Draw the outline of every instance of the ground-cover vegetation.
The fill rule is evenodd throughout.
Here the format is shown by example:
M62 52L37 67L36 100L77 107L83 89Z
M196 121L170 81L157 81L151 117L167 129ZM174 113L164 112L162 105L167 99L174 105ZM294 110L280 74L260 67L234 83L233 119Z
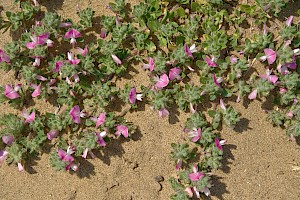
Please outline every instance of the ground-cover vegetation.
M77 10L81 21L75 22L71 19L64 19L56 13L42 12L37 1L21 1L19 13L5 12L0 19L2 30L20 34L18 40L8 43L4 49L0 50L0 64L2 69L16 71L16 77L25 80L23 84L8 83L1 87L1 102L6 103L23 112L20 116L9 114L0 117L2 142L0 154L1 162L5 160L18 166L19 171L23 171L23 165L29 157L39 156L40 149L45 145L52 145L50 161L55 170L80 170L79 157L94 157L93 151L105 148L109 141L122 137L129 138L135 131L137 124L133 125L110 109L114 104L122 102L130 110L138 112L137 105L141 101L150 104L160 117L168 117L170 108L174 106L183 111L191 113L185 124L184 132L190 139L190 144L182 143L172 144L171 158L174 162L174 170L178 170L178 176L169 179L175 192L171 199L187 199L202 194L209 195L212 184L210 177L214 170L220 168L225 140L220 139L220 131L223 124L233 129L241 117L227 102L233 99L239 102L243 99L268 101L273 106L273 110L267 110L271 122L286 129L287 134L293 141L300 133L299 82L299 25L293 23L293 16L288 17L277 32L268 32L268 26L287 2L283 0L266 1L258 0L250 6L233 1L188 1L184 0L170 1L147 0L129 9L124 0L118 0L106 6L115 16L102 16L97 21L91 8ZM129 67L138 60L149 75L150 85L142 85L138 88L128 85L123 88L117 88L115 81L128 73ZM34 97L53 103L58 109L55 113L42 114L30 104ZM95 43L85 42L85 36L96 29L98 33ZM265 65L264 74L257 73L255 66L259 62ZM246 23L254 27L254 34L245 32L243 27ZM190 80L194 73L198 80ZM211 103L212 107L208 109L205 103Z

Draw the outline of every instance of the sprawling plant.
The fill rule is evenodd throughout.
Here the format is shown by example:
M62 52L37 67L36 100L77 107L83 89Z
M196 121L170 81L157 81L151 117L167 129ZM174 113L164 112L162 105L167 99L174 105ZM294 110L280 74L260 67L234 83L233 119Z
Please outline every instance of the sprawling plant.
M163 0L147 0L133 6L131 10L125 9L126 0L117 0L106 7L115 15L96 18L91 8L86 8L77 12L80 19L77 23L70 19L64 19L56 13L48 12L42 13L37 0L20 2L20 11L15 13L7 11L0 19L0 30L20 33L19 39L8 43L0 51L0 67L4 70L15 70L16 76L25 80L21 83L8 83L0 87L0 101L22 111L21 115L7 114L1 116L0 124L1 128L0 135L2 139L0 155L0 165L5 159L10 163L16 163L20 172L30 156L38 156L44 145L50 143L51 147L50 164L57 170L80 170L80 158L94 157L93 151L102 149L112 140L122 137L129 138L135 132L136 126L126 121L123 116L129 110L137 110L139 101L144 101L157 111L160 117L168 117L170 108L178 107L180 110L191 113L185 124L184 131L189 139L189 144L185 142L172 143L171 158L175 163L178 176L169 180L175 192L170 199L188 199L194 196L200 198L200 194L210 195L209 189L213 186L210 174L221 166L223 150L226 140L221 140L220 130L224 124L233 129L240 120L240 114L231 106L224 103L235 98L237 103L246 98L251 99L273 99L274 110L270 110L268 119L277 126L285 127L288 135L293 140L300 135L299 76L300 35L298 23L293 24L293 15L287 19L278 33L269 33L267 25L272 15L276 16L288 1L284 0L275 0L269 1L257 0L253 5L237 4L234 9L229 9L230 2L219 0L209 1ZM120 89L115 80L127 74L133 61L143 62L142 67L149 76L149 84L136 87L127 84ZM29 103L36 99L44 100L56 107L55 112L42 113ZM246 23L258 29L255 34L247 35L242 26ZM264 75L254 71L258 60L265 66ZM87 34L95 30L101 33L97 35L95 41L87 41ZM120 113L115 113L114 105L121 103L126 108ZM197 154L201 159L195 160Z

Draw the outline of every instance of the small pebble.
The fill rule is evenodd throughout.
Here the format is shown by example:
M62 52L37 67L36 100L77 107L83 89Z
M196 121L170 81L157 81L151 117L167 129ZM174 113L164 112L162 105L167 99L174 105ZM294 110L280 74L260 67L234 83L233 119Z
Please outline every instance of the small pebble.
M155 177L155 181L159 182L163 182L164 181L164 177L160 175L159 175Z

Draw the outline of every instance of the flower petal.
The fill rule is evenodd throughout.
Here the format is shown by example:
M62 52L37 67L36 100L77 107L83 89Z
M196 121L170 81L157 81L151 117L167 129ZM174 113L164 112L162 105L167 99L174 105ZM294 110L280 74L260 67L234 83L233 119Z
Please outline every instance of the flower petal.
M165 87L169 84L169 79L167 74L162 74L164 75L161 75L155 86L160 89L164 88Z
M74 123L79 124L80 124L80 109L78 105L75 105L70 111L69 113L71 117L74 122Z
M5 143L5 144L10 146L12 144L14 140L14 136L12 135L3 135L2 138L3 143Z
M58 132L57 130L52 130L47 133L47 138L50 140L54 139L56 136L57 138Z
M180 80L181 80L181 75L180 77L181 69L177 67L174 68L170 69L169 74L169 78L171 81L175 79Z
M251 100L256 99L257 95L257 89L253 90L248 96L248 100L249 99Z
M106 117L105 113L100 113L97 119L96 124L96 128L97 128L105 122Z
M117 65L121 65L122 63L122 62L116 55L112 54L111 56L114 61Z
M170 116L169 115L169 111L167 109L163 108L159 110L159 116L163 118L164 117Z
M190 49L187 44L184 44L184 51L188 57L192 58L193 60L194 58Z
M11 99L15 99L20 97L21 96L17 93L18 92L13 89L11 85L7 84L5 87L4 95L8 98Z
M270 65L274 63L276 59L276 52L273 50L269 48L265 48L267 49L264 49L264 52L267 57L268 64Z
M34 98L40 95L41 83L35 88L35 89L33 93L30 95Z
M5 161L8 154L8 152L4 150L0 150L0 167L1 165L4 161Z
M35 120L35 112L34 111L26 118L25 123L30 123Z

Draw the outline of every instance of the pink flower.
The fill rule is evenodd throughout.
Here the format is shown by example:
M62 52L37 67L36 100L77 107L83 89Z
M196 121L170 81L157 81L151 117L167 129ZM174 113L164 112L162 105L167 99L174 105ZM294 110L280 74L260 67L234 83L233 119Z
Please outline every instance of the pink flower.
M12 135L3 135L2 138L3 143L5 143L5 144L10 146L12 144L14 140L14 136Z
M83 49L79 47L76 48L76 52L82 55L82 56L86 56L88 53L88 46L86 45L84 49Z
M215 144L218 149L222 151L223 149L222 144L223 146L226 142L226 140L221 140L221 141L217 138L215 138Z
M34 6L37 6L37 0L33 0Z
M277 67L278 72L282 74L283 75L285 75L289 73L287 66L283 66L279 63Z
M192 137L192 142L196 142L201 139L202 133L201 128L197 128L199 129L193 129L193 131L189 132L189 137Z
M122 125L118 125L117 128L117 132L116 130L115 135L120 136L121 134L126 138L128 138L128 128L126 126Z
M129 97L129 101L131 104L135 104L136 100L142 101L142 94L136 94L136 88L134 87L130 90Z
M118 14L115 15L116 19L116 25L120 25L121 24Z
M0 150L0 167L4 161L5 161L8 154L8 152L4 150Z
M80 63L80 59L76 59L74 56L74 53L72 52L68 52L67 54L69 63L73 65L76 65Z
M60 24L59 27L62 28L67 28L73 25L72 24L71 22L70 22L64 22Z
M180 158L177 162L175 169L176 167L176 171L178 171L180 168L182 164L182 160Z
M206 64L210 67L217 67L218 65L215 61L215 57L213 56L211 60L209 57L206 57L205 60Z
M30 114L24 109L22 112L23 117L26 119L25 122L26 123L30 123L34 121L35 119L35 112L34 111Z
M86 159L88 152L89 154L92 158L95 158L95 156L92 151L91 151L87 148L86 148L83 153L82 157L85 159Z
M69 163L74 161L73 155L72 157L71 154L66 152L66 151L63 150L59 148L57 152L59 157L60 157L61 160L65 162L69 162Z
M78 31L72 28L67 32L66 33L64 37L64 38L69 39L70 39L70 43L73 44L77 43L76 42L76 38L77 38L81 37L81 33Z
M46 79L45 77L40 75L36 75L36 77L35 78L41 81L47 81L47 77Z
M106 117L105 113L100 113L98 117L96 118L97 117L92 117L91 120L95 122L96 122L96 128L97 128L105 122Z
M144 64L143 68L146 69L148 69L152 72L154 70L155 64L153 58L149 57L148 60L148 64Z
M237 57L236 58L233 54L230 58L230 62L233 64L235 64L237 61L238 60Z
M5 87L4 95L9 99L15 99L20 97L19 93L18 95L18 91L21 87L21 84L17 84L13 89L12 86L9 84L8 83Z
M167 74L164 74L159 77L161 78L157 78L156 76L155 80L156 82L155 87L159 89L161 89L165 87L169 84L169 79Z
M202 192L207 196L209 196L211 194L209 189L210 188L206 187L200 192Z
M222 78L218 78L218 80L215 74L213 74L212 77L215 85L219 88L221 88L221 87L220 83L224 80Z
M287 26L291 26L293 20L293 16L291 16L287 19L286 24Z
M74 122L74 123L79 124L80 124L81 119L79 118L84 117L85 117L85 113L82 111L80 111L80 109L78 105L75 105L70 111L69 113L71 117Z
M284 93L288 92L288 90L284 88L279 88L279 92L280 94L284 94Z
M117 65L121 65L122 63L122 62L116 55L112 54L111 56L114 61Z
M188 195L191 199L193 196L193 192L192 188L188 187L183 191L187 192Z
M78 171L78 166L73 163L74 159L71 155L71 154L75 152L73 151L69 151L69 147L67 151L67 152L61 149L58 149L57 153L61 160L67 164L65 168L67 170L71 169L75 171Z
M193 168L192 166L193 173L190 173L188 176L191 181L198 181L203 177L206 175L202 172L198 172L198 168L197 164L194 164Z
M53 69L53 73L55 73L59 71L60 71L61 67L64 65L63 61L57 61L55 64L55 68Z
M9 63L10 61L10 59L8 55L4 53L4 51L0 49L0 63L3 62Z
M159 110L159 117L163 117L161 118L169 116L169 111L165 108L163 108Z
M273 64L275 62L276 58L276 52L273 50L269 48L265 48L267 49L264 49L265 56L260 57L260 60L264 61L267 60L269 65Z
M34 98L40 95L41 84L41 82L38 86L34 85L31 86L35 89L34 92L30 95Z
M249 99L251 100L256 99L257 95L257 89L253 90L248 96L248 100Z
M291 69L296 69L297 68L296 57L297 56L293 55L293 61L285 64L284 66L285 66Z
M193 60L194 58L192 54L193 53L197 51L194 43L190 48L189 48L187 44L184 44L184 51L188 57L192 58Z
M105 29L102 28L100 34L100 38L104 39L105 37L106 39L106 34L107 34Z
M278 76L276 75L271 75L272 71L272 70L267 69L266 72L266 74L262 75L261 76L262 79L266 79L267 80L273 84L275 84L277 82L278 78Z
M30 42L26 43L26 47L29 49L33 49L37 47L36 46L40 45L44 45L48 40L48 44L49 43L48 39L50 35L49 33L45 33L43 34L42 34L36 37L37 36L32 37L34 36L30 36L30 37L32 41L33 42Z
M101 146L106 146L106 143L103 138L107 135L106 131L104 131L100 133L96 132L95 131L95 135L96 135L98 139L97 138L97 143ZM127 138L128 136L128 129L127 131Z
M56 136L57 138L57 136L59 132L56 130L52 130L47 133L47 138L50 140L54 139Z
M181 75L180 77L181 69L177 67L174 68L170 69L169 74L169 78L171 81L175 79L180 80L181 80Z
M220 100L220 107L225 111L226 111L226 107L221 97Z
M20 172L24 170L24 168L22 164L18 162L17 164L18 168L19 173Z

